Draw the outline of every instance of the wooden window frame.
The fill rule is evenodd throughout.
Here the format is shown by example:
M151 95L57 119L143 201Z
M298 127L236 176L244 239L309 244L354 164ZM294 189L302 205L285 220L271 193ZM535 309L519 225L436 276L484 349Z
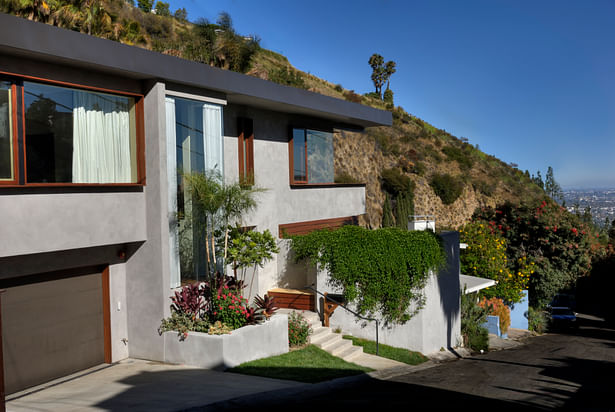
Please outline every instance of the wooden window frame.
M8 72L0 71L0 76L7 77L7 81L13 82L12 87L16 92L11 94L13 99L14 141L14 181L0 181L0 187L139 187L146 186L145 152L144 103L144 95L142 94L79 84ZM68 182L52 183L27 183L27 176L26 138L25 121L25 99L23 81L27 81L87 91L101 92L126 97L134 98L135 122L135 141L137 176L136 182L128 183L72 183ZM20 108L21 121L19 121L17 106L17 93L21 101Z
M334 182L322 183L309 183L309 168L307 144L308 146L307 132L310 130L334 134L333 130L329 129L298 126L291 126L289 129L289 175L290 186L295 188L304 187L338 187L354 185L357 186L364 186L364 184L339 184ZM304 133L304 145L305 160L306 171L305 169L306 180L295 180L294 175L294 130L302 130Z
M15 80L8 80L11 84L11 103L11 113L8 114L11 116L11 124L12 130L11 130L13 166L13 179L0 180L0 185L5 186L17 185L19 181L19 148L18 144L19 128L17 112L17 85Z
M238 135L239 181L249 185L254 185L254 133L253 120L250 118L240 117L237 119Z

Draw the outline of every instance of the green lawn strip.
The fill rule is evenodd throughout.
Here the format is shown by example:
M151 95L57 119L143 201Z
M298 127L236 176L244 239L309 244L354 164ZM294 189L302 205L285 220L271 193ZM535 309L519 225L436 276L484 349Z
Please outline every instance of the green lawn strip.
M313 345L309 345L305 348L280 355L248 362L228 370L228 372L290 380L309 383L315 383L342 377L350 376L372 371L372 369L347 362L324 351Z
M428 358L418 352L411 351L407 349L393 347L379 343L379 356L394 360L411 365L417 365L428 360ZM355 337L348 335L344 335L342 338L352 340L354 345L362 346L365 353L376 355L376 342Z

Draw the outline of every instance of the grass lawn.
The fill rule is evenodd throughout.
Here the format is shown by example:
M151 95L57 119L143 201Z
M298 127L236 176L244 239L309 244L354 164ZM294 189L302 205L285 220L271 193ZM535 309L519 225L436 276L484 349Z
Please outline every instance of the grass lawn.
M428 358L418 352L411 351L406 349L393 347L379 343L379 356L405 363L411 365L417 365L428 360ZM377 342L354 337L349 335L344 335L342 338L352 340L354 345L362 346L365 353L376 355L376 343Z
M372 371L372 369L347 362L324 351L313 345L309 345L303 349L295 350L285 354L248 362L228 370L228 372L267 377L271 378L291 380L309 383L315 383L342 377L350 376Z

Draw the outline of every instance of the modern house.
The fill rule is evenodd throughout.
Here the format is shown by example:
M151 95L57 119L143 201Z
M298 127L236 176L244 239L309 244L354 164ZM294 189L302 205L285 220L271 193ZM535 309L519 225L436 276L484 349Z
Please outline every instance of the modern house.
M276 235L344 224L365 212L365 186L334 184L333 155L333 131L339 129L361 130L366 127L392 124L391 113L235 73L11 16L0 14L0 212L4 218L0 230L0 272L3 366L7 394L105 362L112 362L128 357L163 361L164 344L157 332L161 319L169 316L169 298L175 288L199 277L199 247L186 246L191 253L180 254L179 242L199 242L180 218L190 208L180 173L216 169L229 181L252 174L256 185L269 189L259 197L259 208L243 222ZM304 287L306 273L295 272L282 253L259 272L254 290L260 295L275 287Z

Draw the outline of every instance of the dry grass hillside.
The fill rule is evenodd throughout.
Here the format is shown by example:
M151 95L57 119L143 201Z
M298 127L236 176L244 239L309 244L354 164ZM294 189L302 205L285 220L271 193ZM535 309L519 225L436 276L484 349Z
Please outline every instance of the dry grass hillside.
M364 133L337 131L335 139L335 165L336 181L343 183L359 182L366 183L367 211L362 223L370 227L378 227L382 224L386 197L390 199L390 208L397 210L396 214L434 215L439 228L457 228L469 219L477 207L495 205L505 201L519 202L544 196L543 190L531 182L530 176L469 144L468 139L455 137L392 105L372 96L362 95L296 69L283 55L260 48L257 37L240 35L234 31L231 20L220 20L215 24L202 20L192 24L182 15L157 15L141 11L124 0L35 0L27 2L16 0L0 1L0 11L86 33L227 69L241 72L267 80L378 108L393 111L394 126L371 128ZM385 224L405 223L395 216L385 220Z

